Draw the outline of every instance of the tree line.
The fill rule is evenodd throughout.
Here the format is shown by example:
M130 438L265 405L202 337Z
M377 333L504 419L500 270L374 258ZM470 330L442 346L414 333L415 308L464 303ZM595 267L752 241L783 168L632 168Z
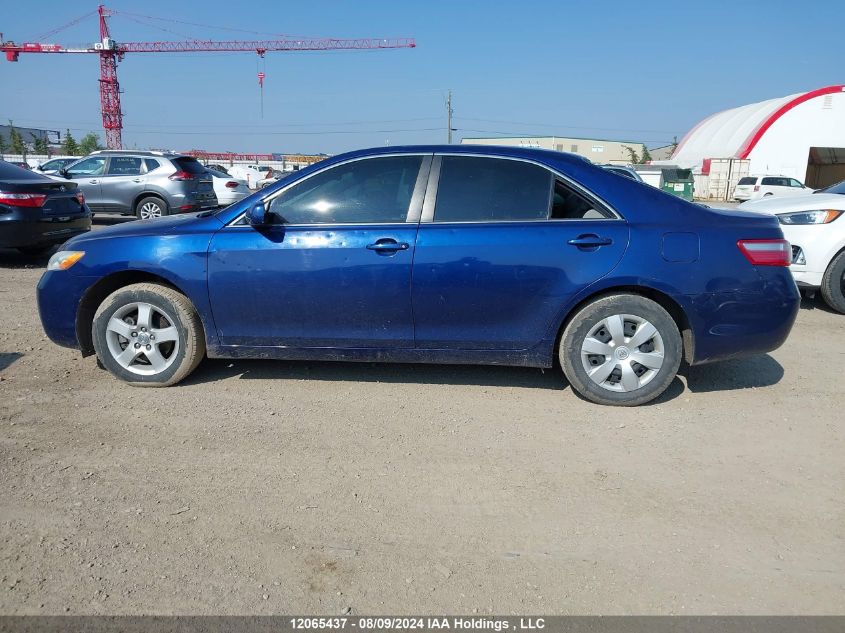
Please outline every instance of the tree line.
M31 140L27 142L10 119L8 140L0 133L0 160L7 153L20 155L25 159L28 152L41 155L52 155L52 150L46 139L30 132ZM99 137L96 133L90 132L77 141L68 128L60 145L60 153L69 156L84 156L102 148Z

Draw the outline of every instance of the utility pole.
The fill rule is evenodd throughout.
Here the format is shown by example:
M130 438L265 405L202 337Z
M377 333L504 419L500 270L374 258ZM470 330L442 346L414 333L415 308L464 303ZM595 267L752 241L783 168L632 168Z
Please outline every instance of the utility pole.
M447 114L447 140L448 144L452 144L452 117L453 113L452 102L452 92L453 91L449 90L446 102Z

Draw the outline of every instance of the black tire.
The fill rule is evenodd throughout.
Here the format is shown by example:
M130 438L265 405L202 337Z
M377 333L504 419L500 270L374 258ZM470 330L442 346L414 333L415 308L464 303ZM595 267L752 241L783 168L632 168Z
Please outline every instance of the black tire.
M821 293L825 303L837 312L845 314L845 251L841 252L832 260L824 274L820 288Z
M159 197L149 196L141 199L136 205L134 213L138 219L147 219L169 215L169 208L167 203ZM154 214L148 216L147 213Z
M615 294L600 298L581 308L572 318L562 334L559 349L560 362L566 377L575 391L584 398L598 404L618 406L636 406L653 400L665 391L677 374L682 359L683 343L676 323L665 309L657 303L639 295L629 294ZM605 361L601 361L601 354L587 356L586 360L582 359L582 346L589 335L610 334L603 330L596 331L605 319L624 315L629 315L653 325L659 337L653 336L631 350L621 350L624 345L615 345L612 349L620 348L625 360L617 360L616 356L607 356ZM613 391L610 386L622 388L621 366L616 363L626 363L636 371L642 371L647 382L629 391ZM660 352L655 348L658 342L662 343L662 363L659 369L651 370L635 362L632 357L635 353ZM595 362L603 366L609 363L614 367L612 374L600 385L589 376L584 364ZM621 319L626 343L639 331L639 325L635 321L625 318ZM628 338L628 327L633 327L632 336ZM619 379L612 383L619 371ZM642 378L636 375L637 384Z
M107 370L118 378L135 386L162 387L176 384L189 375L203 359L206 350L203 329L199 316L191 303L184 295L169 287L154 283L138 283L117 290L106 298L96 311L92 326L93 343L98 359ZM137 331L130 336L121 337L109 332L109 325L112 318L131 324L133 320L132 316L121 317L120 313L130 310L137 304L145 304L153 307L150 328L143 332ZM175 334L179 338L171 343L155 343L146 339L149 333L171 331L170 327L175 328ZM136 346L140 345L138 354L143 354L127 366L117 360L116 353ZM161 371L155 372L150 358L146 356L144 349L154 349L166 364ZM136 311L137 317L135 331L140 328L141 314Z

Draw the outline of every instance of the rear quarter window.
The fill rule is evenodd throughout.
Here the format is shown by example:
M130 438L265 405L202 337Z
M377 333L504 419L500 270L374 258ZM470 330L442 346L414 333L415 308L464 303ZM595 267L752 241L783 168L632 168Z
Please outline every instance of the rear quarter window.
M171 160L177 168L192 174L203 174L206 170L204 166L196 159L188 157L182 157Z

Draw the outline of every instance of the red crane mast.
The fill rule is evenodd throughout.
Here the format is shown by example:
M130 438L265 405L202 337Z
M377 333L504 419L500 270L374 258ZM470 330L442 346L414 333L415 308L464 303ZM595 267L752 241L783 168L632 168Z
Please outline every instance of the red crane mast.
M100 96L102 117L107 147L111 149L121 149L123 124L117 66L126 53L233 52L254 52L263 57L266 52L277 51L314 51L412 48L416 46L413 38L370 38L348 39L314 38L267 40L234 40L226 41L204 40L142 42L116 42L111 36L107 19L115 13L100 4L98 8L100 41L89 47L73 48L55 44L25 42L21 44L0 41L0 51L4 51L7 61L18 62L20 53L63 54L98 54L100 62Z

